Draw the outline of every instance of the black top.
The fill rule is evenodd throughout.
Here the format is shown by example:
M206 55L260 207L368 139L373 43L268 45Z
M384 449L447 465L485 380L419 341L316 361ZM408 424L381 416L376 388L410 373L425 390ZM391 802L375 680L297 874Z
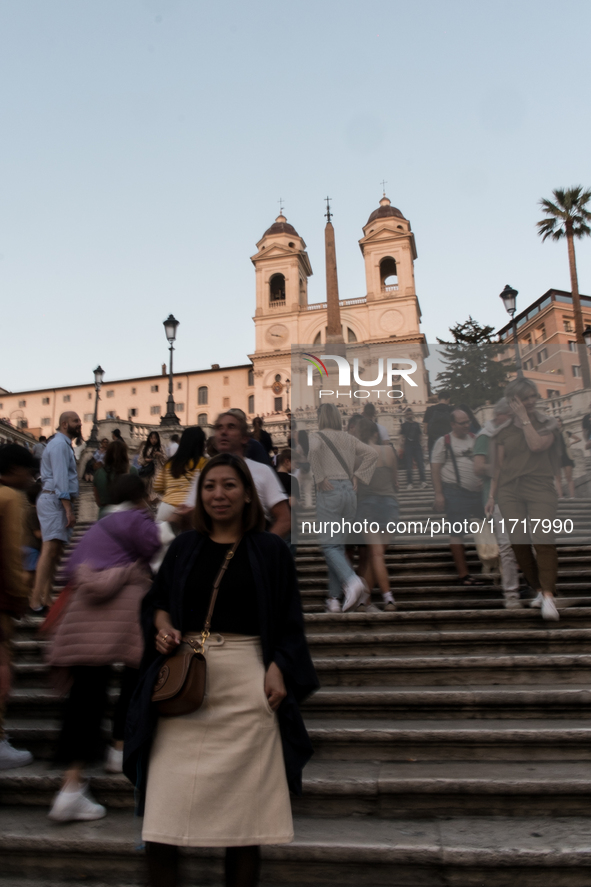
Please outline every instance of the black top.
M411 442L418 441L421 436L421 428L416 421L405 421L401 427L401 433L405 440Z
M242 540L236 551L221 582L212 618L211 632L226 632L254 636L260 635L256 589L246 547ZM213 542L209 537L205 537L203 546L188 576L186 594L184 600L184 618L188 633L194 632L199 633L203 628L211 596L213 585L230 545ZM155 608L166 609L169 600L165 597L163 601L155 600Z
M290 474L286 472L279 471L277 475L288 497L292 497L298 501L300 497L299 481Z

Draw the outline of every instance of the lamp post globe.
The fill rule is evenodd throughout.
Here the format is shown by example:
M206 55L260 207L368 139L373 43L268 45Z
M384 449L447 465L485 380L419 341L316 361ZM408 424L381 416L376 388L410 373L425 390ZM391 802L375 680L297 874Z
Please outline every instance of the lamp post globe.
M171 314L169 316L163 323L167 340L171 343L175 341L176 337L176 330L180 322Z
M501 291L500 297L503 301L506 311L512 316L514 315L516 308L516 298L519 292L508 285L507 284L502 292Z
M173 392L173 359L174 343L176 339L176 332L179 322L171 313L163 323L167 340L169 344L170 355L169 376L168 396L166 413L161 419L161 426L180 426L180 421L175 412L175 406Z
M586 345L587 347L591 347L591 325L587 325L583 333L583 337Z
M95 370L93 371L95 384L95 404L93 420L93 425L90 437L87 441L87 447L98 446L98 403L100 395L99 394L103 381L105 372L99 364Z
M519 347L517 331L517 327L515 319L516 305L516 298L519 292L507 284L504 289L500 294L500 297L503 301L506 311L511 317L516 369L518 378L523 378L523 372Z

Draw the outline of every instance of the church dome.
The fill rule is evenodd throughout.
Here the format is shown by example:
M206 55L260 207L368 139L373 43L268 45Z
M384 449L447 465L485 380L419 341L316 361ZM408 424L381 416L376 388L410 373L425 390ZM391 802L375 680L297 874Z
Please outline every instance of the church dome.
M391 205L390 200L384 195L380 202L380 207L372 212L366 224L366 226L377 219L389 217L396 217L401 219L405 218L399 209Z
M299 237L298 233L292 225L287 222L286 217L280 214L272 225L265 231L264 236L275 234L288 234Z

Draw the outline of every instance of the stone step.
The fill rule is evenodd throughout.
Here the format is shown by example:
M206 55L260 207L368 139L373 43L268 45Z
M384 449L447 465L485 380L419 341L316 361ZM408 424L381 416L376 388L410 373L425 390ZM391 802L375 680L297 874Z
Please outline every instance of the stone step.
M323 631L308 632L308 643L314 656L414 654L489 654L591 653L591 629L582 629L530 627L517 629L446 631L402 631L394 624L380 625L381 617L387 615L383 610L370 625L351 626L332 624ZM20 637L12 644L18 661L42 661L44 653L50 646L50 640L33 635Z
M588 685L591 681L591 655L584 653L557 654L479 655L449 656L441 655L419 656L327 656L314 658L314 663L321 685L379 686L447 686L456 684L482 685L487 683L506 684L537 684L541 682L575 685ZM43 662L18 660L14 665L14 684L16 688L37 687L48 669Z
M523 816L535 809L538 815L591 817L591 762L547 762L531 763L491 762L411 763L326 761L310 762L304 770L302 798L292 798L293 813L316 817L362 815L393 819L472 815L479 816ZM23 806L49 809L54 795L60 787L63 771L39 762L28 767L10 771L0 771L0 805L5 806ZM106 774L99 765L87 769L91 792L97 801L112 810L134 810L134 794L132 784L122 775Z
M528 608L509 610L503 608L487 609L482 608L449 610L445 609L417 610L405 610L401 607L395 612L366 613L357 611L345 613L307 612L305 616L306 635L311 639L316 633L358 631L389 631L394 630L404 632L423 631L436 633L446 631L482 631L490 628L508 630L547 630L548 623L541 619L540 610ZM591 628L591 607L570 607L561 611L559 622L553 624L552 630L559 631L570 629Z
M517 818L494 817L423 820L411 819L394 820L375 817L326 818L320 822L316 817L297 816L294 821L296 837L291 845L263 848L262 884L268 887L324 887L335 884L371 887L441 887L446 884L456 887L539 887L540 883L554 887L587 887L591 880L591 851L589 847L589 819L565 816L551 821L541 816ZM0 810L0 863L3 879L41 879L46 883L140 884L144 882L144 860L139 845L139 825L127 811L114 811L101 821L60 826L47 821L44 811L13 807ZM192 883L218 885L222 884L222 850L193 848L185 852L185 866Z
M315 760L380 761L553 761L591 761L591 723L587 720L571 718L517 719L470 718L456 719L366 718L307 718L306 722L315 751ZM41 718L17 718L9 716L6 721L6 730L14 747L27 749L39 760L51 760L60 728L59 722Z
M307 725L315 750L315 760L382 761L427 761L434 762L461 761L591 761L591 723L577 719L496 719L421 720L417 719L309 719Z
M437 719L545 719L579 718L582 722L591 719L591 691L587 685L534 683L521 685L517 684L492 686L466 685L382 686L324 686L304 703L302 709L306 718L371 718L390 719L408 718ZM50 690L40 687L12 690L10 711L13 718L53 721L60 718L64 700ZM109 692L111 710L117 700L118 689L115 680Z
M323 687L306 701L302 709L308 722L313 718L361 719L370 718L389 719L412 718L449 720L460 719L547 719L560 720L565 718L585 720L591 719L591 690L586 686L571 686L533 683L529 685L491 686L405 686Z

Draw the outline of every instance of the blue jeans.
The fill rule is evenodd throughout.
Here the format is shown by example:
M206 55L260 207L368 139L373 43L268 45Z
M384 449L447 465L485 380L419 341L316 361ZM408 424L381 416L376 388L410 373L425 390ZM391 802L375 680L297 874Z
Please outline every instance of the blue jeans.
M330 479L333 490L329 491L317 490L316 510L317 514L317 520L322 522L345 521L353 524L356 512L356 495L350 480L340 479ZM349 533L345 531L332 536L328 533L321 535L321 548L328 567L328 593L331 598L339 599L343 596L342 591L343 584L354 577L355 573L345 555L345 544Z
M404 449L405 464L408 484L412 484L412 474L413 460L416 462L421 483L425 481L425 474L422 447L418 441L411 441L405 440Z

